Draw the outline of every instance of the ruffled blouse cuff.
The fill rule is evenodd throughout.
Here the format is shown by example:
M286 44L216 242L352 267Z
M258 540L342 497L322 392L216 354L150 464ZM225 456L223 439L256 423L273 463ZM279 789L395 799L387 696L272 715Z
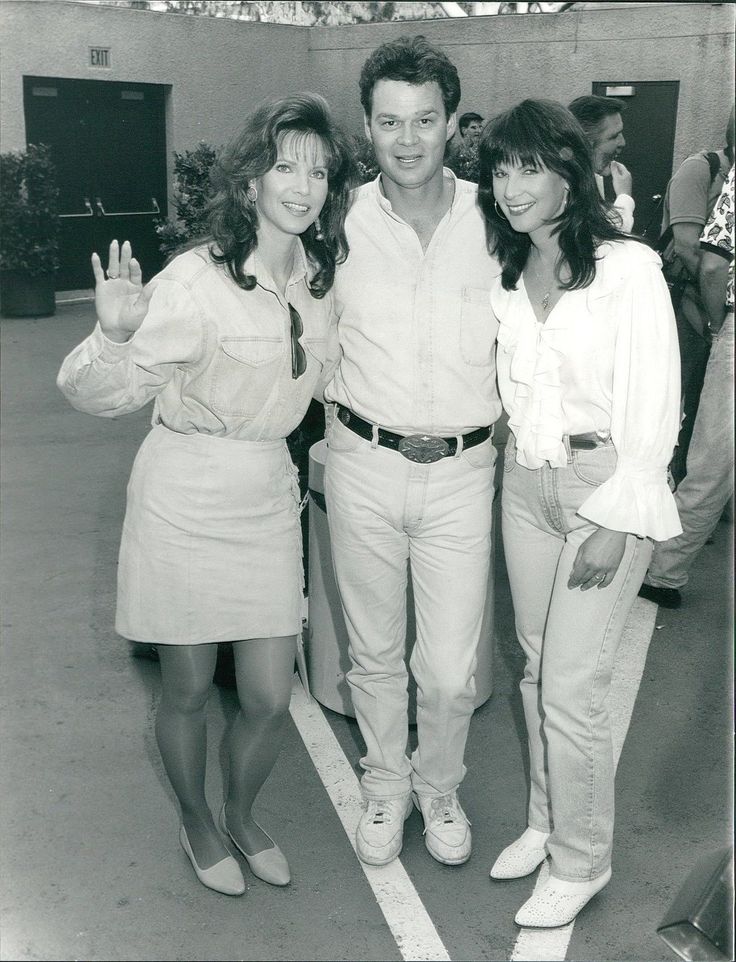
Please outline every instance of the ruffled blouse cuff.
M674 497L668 485L666 466L655 466L619 454L616 472L585 500L577 512L580 516L598 525L612 530L623 531L658 541L664 541L683 533Z

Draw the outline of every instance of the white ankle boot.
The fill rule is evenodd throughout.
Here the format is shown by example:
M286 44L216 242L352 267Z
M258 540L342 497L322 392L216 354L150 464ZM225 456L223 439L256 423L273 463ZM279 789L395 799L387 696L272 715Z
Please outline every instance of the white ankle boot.
M491 878L501 880L520 878L528 875L536 869L545 859L547 855L545 847L549 834L541 832L532 828L527 828L520 838L508 846L501 852L490 871Z
M576 882L561 880L550 876L535 894L522 905L515 918L517 924L524 927L540 927L549 928L563 926L573 921L578 914L594 895L601 891L609 881L612 873L610 868L600 876L590 881Z

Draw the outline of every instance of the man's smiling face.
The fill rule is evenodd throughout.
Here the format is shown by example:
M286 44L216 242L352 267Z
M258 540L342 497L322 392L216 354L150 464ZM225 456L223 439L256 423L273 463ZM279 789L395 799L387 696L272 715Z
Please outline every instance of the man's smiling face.
M373 88L371 117L365 117L365 130L374 147L377 160L383 174L400 187L409 189L423 186L442 174L446 142L455 131L455 114L447 118L440 87L436 82L414 85L404 81L381 79Z

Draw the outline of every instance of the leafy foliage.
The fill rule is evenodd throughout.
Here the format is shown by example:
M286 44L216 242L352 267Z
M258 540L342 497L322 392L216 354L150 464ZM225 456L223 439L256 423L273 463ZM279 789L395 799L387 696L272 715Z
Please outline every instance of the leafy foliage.
M318 2L314 0L303 2L268 2L264 0L111 0L117 6L133 6L138 9L243 20L292 24L304 26L331 26L347 24L444 18L446 14L441 3L425 2Z
M479 159L477 142L466 142L461 140L457 147L452 146L448 151L445 161L446 166L453 170L457 177L466 180L477 183L479 178Z
M161 220L157 225L156 230L161 240L160 249L165 255L169 255L183 244L207 232L207 205L211 193L210 172L217 156L217 149L201 140L195 149L182 152L174 152L174 204L176 211L176 219Z
M353 156L358 177L358 182L362 184L374 179L380 173L373 146L370 140L363 135L353 135L350 139Z
M51 160L49 148L44 144L30 145L23 151L13 151L0 155L0 180L2 187L0 194L0 220L2 227L0 238L0 269L22 271L33 276L54 271L58 266L58 241L60 225L58 209L58 191L55 168Z
M571 8L606 7L605 3L495 2L464 2L452 3L403 1L399 2L323 2L319 0L272 2L265 0L87 0L101 5L126 6L141 10L307 26L327 26L409 20L443 19L448 17L524 13L543 13L562 12Z

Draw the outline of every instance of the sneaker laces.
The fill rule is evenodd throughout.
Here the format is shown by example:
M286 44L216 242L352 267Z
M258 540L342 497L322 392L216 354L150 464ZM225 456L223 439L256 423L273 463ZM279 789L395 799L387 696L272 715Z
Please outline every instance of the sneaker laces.
M375 825L381 825L390 823L397 814L397 799L368 799L364 803L368 818L371 823Z
M459 801L454 793L442 796L432 797L430 804L430 820L441 824L448 825L458 822L466 822L470 826L470 822L460 808Z

